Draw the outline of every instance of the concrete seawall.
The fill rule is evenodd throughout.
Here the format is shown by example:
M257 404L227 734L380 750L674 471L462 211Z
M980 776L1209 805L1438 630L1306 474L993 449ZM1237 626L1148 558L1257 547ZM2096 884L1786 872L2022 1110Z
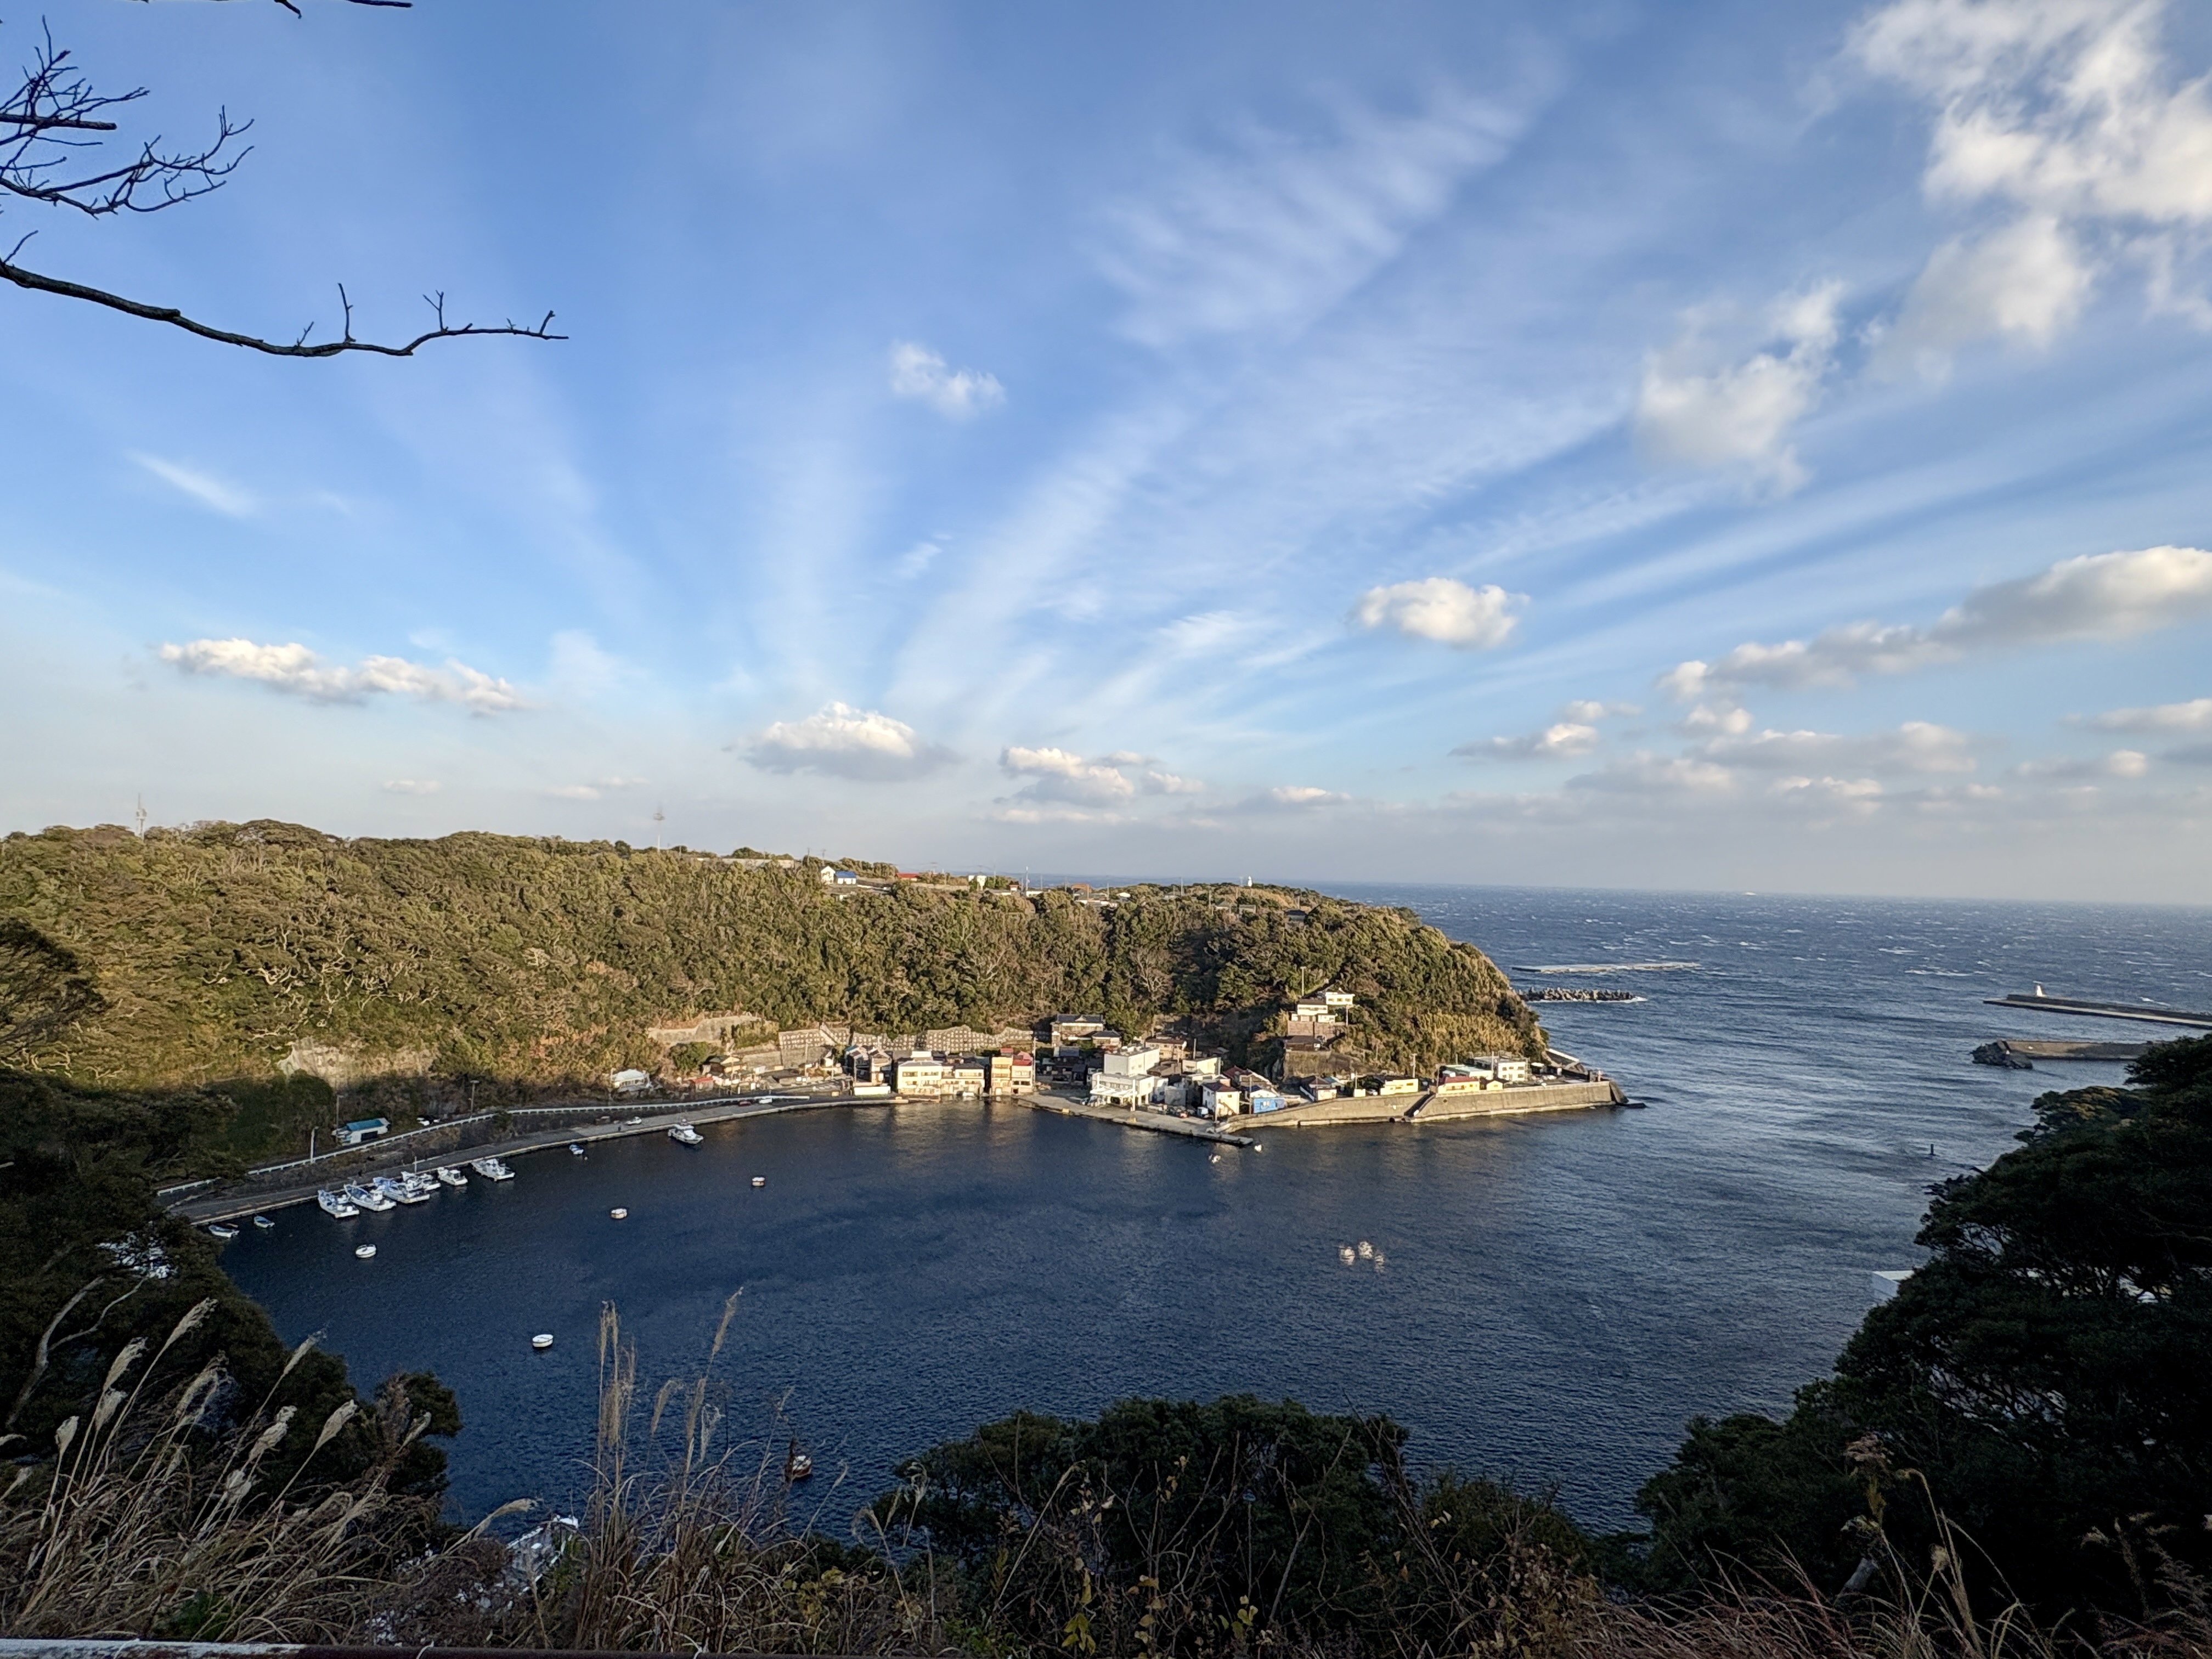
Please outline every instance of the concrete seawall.
M1432 1122L1593 1108L1625 1103L1618 1084L1607 1080L1514 1085L1443 1097L1431 1091L1411 1095L1358 1097L1291 1106L1256 1117L1237 1119L1239 1124L1251 1128L1385 1121Z

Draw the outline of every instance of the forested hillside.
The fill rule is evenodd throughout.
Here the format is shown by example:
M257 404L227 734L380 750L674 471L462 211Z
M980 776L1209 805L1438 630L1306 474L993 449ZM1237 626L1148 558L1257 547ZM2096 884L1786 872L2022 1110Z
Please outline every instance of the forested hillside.
M464 833L433 842L344 840L293 824L262 822L149 831L59 829L0 841L0 925L13 924L0 974L23 1029L5 1063L112 1087L270 1082L295 1043L325 1045L428 1070L433 1079L536 1090L602 1078L611 1066L660 1061L645 1028L709 1012L742 1009L780 1027L829 1018L896 1033L965 1022L982 1028L1059 1011L1094 1011L1130 1030L1175 1016L1240 1050L1273 1022L1283 994L1334 984L1362 998L1352 1038L1376 1063L1417 1066L1488 1048L1541 1052L1535 1021L1487 958L1400 912L1264 888L1139 888L1110 908L1059 890L1037 895L920 888L834 892L817 880L817 864L755 868L691 852Z

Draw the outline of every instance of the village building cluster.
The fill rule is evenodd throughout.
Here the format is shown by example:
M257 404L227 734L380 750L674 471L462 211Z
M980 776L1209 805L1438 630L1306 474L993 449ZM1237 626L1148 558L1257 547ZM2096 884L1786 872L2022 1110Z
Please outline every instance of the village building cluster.
M1535 1067L1518 1054L1484 1054L1441 1066L1433 1079L1361 1070L1359 1053L1343 1043L1358 998L1349 991L1328 990L1293 999L1283 1012L1277 1078L1231 1062L1225 1054L1194 1052L1189 1037L1163 1031L1130 1040L1096 1014L1059 1014L1034 1030L1010 1027L986 1032L963 1025L902 1036L867 1033L830 1024L775 1032L739 1047L756 1016L720 1013L647 1033L669 1049L711 1049L690 1073L657 1080L643 1070L626 1069L610 1079L617 1093L669 1090L716 1091L765 1082L845 1082L854 1095L908 1098L1012 1098L1048 1089L1084 1097L1091 1105L1212 1120L1261 1115L1311 1103L1372 1096L1455 1096L1528 1085L1561 1068Z

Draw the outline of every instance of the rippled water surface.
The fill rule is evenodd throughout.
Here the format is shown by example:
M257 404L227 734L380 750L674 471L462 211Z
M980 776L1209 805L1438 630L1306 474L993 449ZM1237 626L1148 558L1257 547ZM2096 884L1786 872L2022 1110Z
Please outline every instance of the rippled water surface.
M319 1329L362 1378L428 1367L458 1389L467 1426L452 1447L454 1510L471 1516L516 1495L573 1501L591 1440L598 1309L612 1300L637 1340L646 1382L696 1370L727 1295L744 1290L717 1373L739 1428L765 1437L777 1409L815 1450L825 1520L845 1514L885 1483L897 1458L1018 1407L1085 1413L1124 1394L1293 1395L1316 1407L1387 1412L1411 1427L1417 1456L1552 1485L1588 1524L1626 1524L1634 1487L1666 1459L1690 1414L1776 1407L1826 1365L1869 1305L1867 1270L1907 1266L1928 1183L2000 1155L2042 1089L2121 1079L2118 1066L2071 1064L2019 1074L1970 1065L1968 1050L1995 1036L2157 1036L2158 1028L2007 1012L1980 1000L2042 981L2053 994L2212 1005L2212 914L2199 910L1876 902L1493 889L1346 887L1348 897L1404 904L1491 953L1516 981L1634 989L1638 1004L1541 1006L1556 1045L1604 1066L1651 1106L1492 1123L1264 1131L1264 1153L1243 1153L1009 1107L967 1103L829 1109L709 1127L696 1151L654 1137L516 1160L517 1180L343 1224L298 1207L228 1246L227 1266L290 1340ZM1663 961L1696 968L1560 978L1528 968ZM1388 1262L1345 1267L1338 1248L1364 1238Z

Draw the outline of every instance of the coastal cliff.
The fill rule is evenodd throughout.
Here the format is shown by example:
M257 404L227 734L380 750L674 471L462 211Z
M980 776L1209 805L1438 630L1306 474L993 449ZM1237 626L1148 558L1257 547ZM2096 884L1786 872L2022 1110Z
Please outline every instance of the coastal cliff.
M473 1091L479 1105L603 1083L614 1067L659 1066L666 1048L652 1033L725 1009L757 1015L764 1032L827 1019L892 1031L967 1024L986 1030L1081 1009L1134 1034L1167 1019L1242 1059L1267 1041L1285 996L1325 983L1358 994L1351 1039L1376 1064L1413 1068L1486 1049L1541 1054L1536 1021L1489 958L1401 911L1273 888L1134 886L1109 895L893 881L872 888L825 884L820 860L786 861L471 833L431 841L346 840L297 825L265 821L148 832L58 828L0 841L0 914L33 937L50 995L75 997L71 1016L29 1036L6 1062L108 1087L278 1086L302 1065L348 1089L381 1079L423 1105Z

